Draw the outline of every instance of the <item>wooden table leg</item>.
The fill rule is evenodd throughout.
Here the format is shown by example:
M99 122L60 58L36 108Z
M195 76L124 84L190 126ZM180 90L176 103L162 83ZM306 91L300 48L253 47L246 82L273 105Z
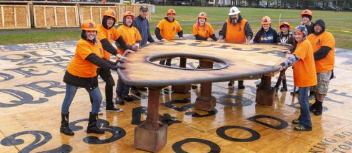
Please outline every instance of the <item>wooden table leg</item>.
M191 85L181 85L177 86L172 86L172 88L173 92L178 93L182 93L184 94L189 92L191 87ZM185 68L186 68L186 63L187 59L186 58L182 58L181 56L180 61L180 67Z
M195 109L203 110L207 111L211 111L216 105L216 100L214 96L212 96L212 83L210 82L208 83L201 83L201 95L198 97L197 98L195 104ZM211 62L201 61L201 68L213 68L213 62Z
M135 148L151 152L156 152L163 148L166 144L167 140L167 125L159 123L159 95L160 89L158 88L149 88L148 101L147 117L146 121L141 124L135 128L134 145Z
M269 106L273 106L272 105L274 101L275 93L275 89L271 87L271 77L269 76L263 76L262 85L258 87L256 94L256 103Z

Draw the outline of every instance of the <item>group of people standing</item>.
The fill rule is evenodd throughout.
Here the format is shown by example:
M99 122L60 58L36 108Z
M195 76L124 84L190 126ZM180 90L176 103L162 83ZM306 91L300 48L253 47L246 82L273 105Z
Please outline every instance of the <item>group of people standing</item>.
M278 66L281 70L279 78L275 86L277 91L282 81L283 86L280 91L287 91L287 85L285 71L289 66L293 66L294 82L294 86L299 87L298 93L298 97L300 105L301 114L298 119L292 121L293 124L299 124L294 129L298 131L312 131L312 126L310 112L318 116L322 114L323 109L322 105L325 97L327 95L329 83L334 76L333 72L335 60L335 40L332 34L326 31L326 26L324 21L320 19L314 23L312 22L313 14L311 10L305 9L301 14L302 21L300 25L296 27L293 31L290 31L291 27L288 22L282 22L279 26L280 31L278 34L271 26L271 20L269 16L264 16L261 21L262 26L253 38L252 30L247 20L242 17L237 7L232 7L229 12L229 17L223 25L219 33L219 38L215 37L214 32L210 24L205 22L207 18L206 13L202 12L199 14L197 23L193 27L193 34L197 40L202 40L223 42L242 43L249 45L256 43L267 43L285 45L291 46L288 54L291 54L285 61ZM309 106L308 96L309 91L315 98L315 103ZM238 89L244 89L243 81L238 81ZM235 83L231 80L228 85L231 86Z
M275 43L292 46L289 54L291 54L285 61L278 66L281 70L279 79L275 87L278 88L282 82L283 86L280 91L287 91L286 77L284 72L289 66L293 66L294 76L294 85L299 87L299 100L301 107L301 114L299 118L291 122L298 125L294 129L300 131L307 131L312 130L311 120L309 111L311 111L316 115L322 115L322 104L327 93L330 79L333 77L335 42L334 38L329 32L325 31L325 25L324 21L319 19L315 23L311 22L313 16L311 10L304 10L301 15L302 19L302 24L296 27L293 32L290 31L291 27L288 22L284 22L279 25L280 31L278 34L271 26L271 20L269 16L264 16L261 21L262 27L254 37L249 22L241 16L240 11L237 7L232 7L229 13L229 17L225 22L219 32L219 37L217 38L211 24L207 22L207 13L201 12L198 16L198 20L193 26L193 34L196 40L238 43L243 43L249 45L256 43ZM97 120L102 100L102 96L98 86L98 75L105 81L106 111L121 112L122 109L116 107L113 101L113 87L115 83L110 70L125 69L117 64L125 59L124 55L127 53L133 53L148 43L152 43L155 41L151 35L147 18L148 10L147 6L140 6L140 15L136 17L133 13L129 11L125 12L123 16L123 24L116 29L114 26L118 15L112 10L107 10L103 15L102 23L98 25L91 20L85 21L82 25L81 39L78 41L75 54L68 66L64 78L66 85L66 92L61 111L61 121L60 132L69 135L75 135L68 125L69 121L69 109L78 88L85 88L89 94L92 107L89 117L89 121L87 129L87 133L93 133L102 134L105 132L97 127ZM155 30L155 36L160 41L166 42L175 38L177 33L179 39L184 39L183 35L183 31L178 21L175 20L176 12L174 9L169 9L166 14L166 17L159 22ZM129 94L131 88L131 92L139 97L141 88L131 87L126 84L119 78L117 82L116 95L115 103L123 105L125 101L133 101L134 97ZM312 106L309 106L308 97L309 89L314 93L316 101ZM163 65L171 65L171 59L159 61ZM245 89L244 81L239 81L238 86L239 89ZM111 55L117 56L116 62L109 61ZM231 86L235 83L231 80L228 85ZM116 48L112 45L115 41Z

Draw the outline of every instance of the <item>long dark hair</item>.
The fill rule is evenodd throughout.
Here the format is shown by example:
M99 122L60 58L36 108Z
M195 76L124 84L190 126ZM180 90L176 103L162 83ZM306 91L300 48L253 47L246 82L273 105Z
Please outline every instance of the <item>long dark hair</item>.
M102 19L102 24L105 29L111 29L113 26L114 28L114 26L116 22L117 21L113 18L108 16L104 16L103 21ZM113 25L110 27L107 26L107 20L110 18L112 18L114 21Z

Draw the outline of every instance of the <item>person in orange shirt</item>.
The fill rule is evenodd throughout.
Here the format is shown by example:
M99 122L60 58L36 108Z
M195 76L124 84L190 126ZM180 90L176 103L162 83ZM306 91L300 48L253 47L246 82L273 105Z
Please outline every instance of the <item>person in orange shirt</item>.
M183 36L183 32L181 27L178 21L175 20L176 12L174 9L169 9L167 12L166 17L158 23L158 24L155 30L155 34L158 40L166 42L165 41L172 39L176 39L176 31L180 40L184 39ZM171 66L171 60L173 59L167 59L166 64L166 65ZM165 65L165 60L161 60L159 64L164 65Z
M126 44L122 37L118 34L114 26L116 22L116 15L115 11L111 10L108 10L104 12L103 16L102 23L97 26L97 31L98 39L101 43L104 50L104 53L103 58L110 62L110 56L111 54L116 56L117 57L122 60L126 58L117 53L118 52L116 48L111 45L112 41L116 41L124 50L132 49L132 47ZM115 82L113 78L109 69L105 69L99 68L97 71L98 75L105 81L105 90L106 106L106 110L109 111L116 112L120 112L123 110L120 108L116 108L112 100L113 98L113 86L115 86Z
M253 34L252 30L247 20L242 18L242 17L238 8L233 6L230 10L229 15L229 19L227 19L223 25L223 26L219 33L219 38L218 42L227 42L240 43L251 44L254 42L250 40L252 40ZM241 79L238 82L238 89L243 89L246 87L242 84L244 83ZM230 81L227 86L232 86L234 83L234 81Z
M298 96L299 101L300 105L300 110L301 114L300 114L299 118L292 121L293 124L300 124L294 128L294 130L301 131L312 131L312 125L309 108L309 104L308 97L309 87L313 86L317 84L317 78L315 65L314 61L313 48L309 40L306 39L308 33L306 28L304 25L300 25L295 28L294 37L297 42L297 45L294 52L282 63L278 66L280 70L286 69L290 66L293 66L294 85L299 87Z
M312 11L308 10L310 9L306 9L304 10L303 10L301 14L302 20L301 24L304 25L305 25L306 29L307 27L308 35L309 35L314 32L313 31L314 24L315 23L311 22L313 17Z
M128 11L124 13L123 18L123 25L122 25L117 29L117 33L122 36L124 40L127 44L128 45L136 47L137 48L133 51L137 51L139 48L139 43L142 39L140 34L137 28L133 27L132 24L135 17L131 11ZM118 82L118 84L116 90L117 97L116 98L116 103L119 104L123 105L125 100L128 102L135 100L133 96L129 95L130 88L131 87L126 84L119 77ZM119 53L120 55L124 55L126 53L124 51L119 48L118 47Z
M78 41L76 49L75 55L70 62L65 73L63 81L66 83L66 91L64 100L62 105L61 112L61 121L60 132L69 135L74 135L73 131L68 127L69 121L69 108L79 87L86 89L92 99L92 109L89 116L89 121L87 129L87 133L92 133L103 134L105 131L100 130L97 124L97 117L99 110L100 104L102 100L102 96L98 87L97 71L98 67L108 70L111 69L116 70L121 67L111 64L102 58L103 56L103 49L101 43L97 39L97 27L94 21L90 20L86 20L82 25L81 39Z
M208 23L206 22L207 18L207 14L205 12L201 12L198 17L198 19L197 23L193 25L193 35L195 36L196 40L202 40L213 41L217 41L217 39L214 33L213 27Z
M335 40L332 34L326 31L325 30L325 22L320 19L315 22L313 34L309 35L307 39L310 41L313 47L316 70L318 83L317 85L313 87L314 94L316 102L309 108L315 115L321 115L323 109L322 105L325 97L328 91L329 82L333 77L333 72L335 60Z

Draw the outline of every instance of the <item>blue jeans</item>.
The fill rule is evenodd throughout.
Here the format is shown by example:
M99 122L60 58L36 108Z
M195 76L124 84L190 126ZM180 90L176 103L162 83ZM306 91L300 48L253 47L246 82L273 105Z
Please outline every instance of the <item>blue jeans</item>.
M64 101L63 101L61 113L64 115L67 115L69 112L69 108L73 100L78 89L78 87L72 85L66 84L66 91ZM91 113L94 114L98 114L100 106L100 104L102 101L102 96L100 91L98 87L97 88L91 89L86 89L89 94L89 95L92 99L93 103L92 104L92 108Z
M126 84L122 81L120 77L118 79L116 90L116 94L119 95L127 96L129 94L130 86Z
M303 125L304 127L308 128L312 128L312 126L310 114L308 98L309 87L299 87L298 99L299 99L301 115L300 115L299 119Z

